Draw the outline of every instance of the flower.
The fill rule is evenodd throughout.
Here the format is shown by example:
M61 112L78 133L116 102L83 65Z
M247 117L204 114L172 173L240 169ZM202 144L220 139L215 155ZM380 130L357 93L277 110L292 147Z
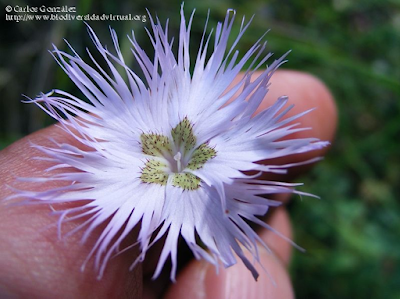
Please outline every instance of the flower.
M62 180L68 185L39 192L18 189L16 196L49 204L79 201L79 206L59 211L59 229L63 222L88 217L76 230L84 228L83 242L99 224L105 223L105 227L87 259L94 258L100 279L110 258L119 251L121 243L134 227L140 226L136 245L140 246L140 256L133 262L132 267L143 260L149 248L164 235L166 239L153 277L158 277L169 255L172 261L171 280L175 279L177 264L177 243L180 236L184 239L196 258L203 258L217 267L220 260L225 267L235 265L237 255L257 279L258 274L253 264L245 256L243 250L248 250L258 262L257 242L267 247L249 225L247 221L271 228L257 217L265 214L270 206L276 206L280 203L266 198L270 194L285 192L302 193L293 189L294 184L260 180L248 172L283 172L292 165L262 165L257 161L318 149L328 144L312 138L281 140L286 136L304 129L289 123L308 112L282 119L290 108L281 111L288 100L284 95L266 110L255 115L255 111L268 91L269 81L274 72L284 61L286 55L273 62L260 76L252 80L252 74L265 63L272 54L264 55L265 44L258 40L240 59L235 47L250 24L243 21L239 32L231 47L228 42L236 12L228 10L224 22L217 24L212 54L207 58L213 34L204 32L192 73L189 52L189 43L193 12L187 26L182 7L177 57L173 53L173 44L158 20L150 18L152 34L149 33L154 50L154 59L150 58L131 35L132 52L142 72L143 79L126 65L120 50L116 33L110 29L116 55L103 46L92 29L88 27L89 34L109 70L105 71L89 52L91 65L87 64L72 48L73 56L54 47L53 55L65 72L86 97L86 101L58 89L28 101L35 103L60 123L61 127L84 146L78 147L63 143L55 143L54 147L33 145L43 152L54 165L48 170L63 169L63 173L41 178L30 178L31 181L45 183ZM233 87L228 87L250 59L251 64L242 80Z

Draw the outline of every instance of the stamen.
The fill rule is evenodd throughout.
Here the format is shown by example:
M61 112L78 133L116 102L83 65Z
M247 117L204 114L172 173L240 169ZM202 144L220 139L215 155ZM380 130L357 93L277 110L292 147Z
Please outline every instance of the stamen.
M182 157L181 152L179 152L174 156L174 160L177 161L177 171L180 172L182 171L181 158Z
M147 155L160 158L162 159L149 158L143 168L140 178L145 183L153 183L161 185L166 185L171 174L172 176L172 186L187 190L195 190L199 188L201 184L201 179L195 175L185 170L188 169L194 171L201 169L207 161L216 157L217 152L205 142L196 148L195 147L197 138L194 134L193 129L193 125L186 116L182 121L171 130L171 134L172 140L166 136L160 134L152 133L146 134L142 132L141 137L142 152Z

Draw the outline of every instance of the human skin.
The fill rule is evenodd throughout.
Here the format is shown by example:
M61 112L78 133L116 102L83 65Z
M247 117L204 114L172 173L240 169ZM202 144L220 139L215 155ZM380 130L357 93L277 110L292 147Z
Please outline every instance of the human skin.
M96 280L97 274L93 265L93 259L89 261L84 271L79 270L101 232L102 226L94 231L85 243L80 242L83 231L79 231L65 238L59 239L56 226L57 218L51 215L52 209L64 209L74 204L53 205L10 205L9 202L0 201L0 298L155 298L160 295L161 288L157 287L157 281L150 284L149 279L157 259L157 250L148 254L144 263L129 271L129 266L139 253L134 247L111 259L101 280ZM217 276L214 266L202 260L189 261L178 275L177 282L168 284L165 296L169 298L290 298L294 296L287 269L293 246L268 230L260 230L259 234L272 250L273 255L260 248L261 263L269 273L259 268L260 277L255 283L249 271L240 263L225 270L222 265ZM309 113L296 122L301 122L302 126L313 128L306 131L293 134L289 138L304 137L314 137L331 142L334 136L337 118L337 112L332 96L324 84L314 77L304 73L291 71L278 71L271 79L272 85L260 108L265 109L281 95L289 95L289 104L296 104L286 117L316 107L317 109ZM49 138L60 142L78 145L76 140L55 126L50 126L21 139L0 152L0 199L9 196L13 191L8 186L17 186L22 189L42 190L62 184L57 182L43 186L25 182L16 182L15 177L38 177L50 175L44 171L52 164L32 158L44 155L30 144L53 145ZM272 210L269 224L282 233L290 238L292 235L289 217L283 206ZM324 155L327 149L281 158L267 163L285 163L297 162ZM78 226L82 220L63 223L61 231L65 234ZM300 166L287 176L278 178L284 180L307 170L310 166ZM135 231L126 243L135 241ZM282 194L279 199L286 202L288 196ZM266 174L264 178L272 178Z

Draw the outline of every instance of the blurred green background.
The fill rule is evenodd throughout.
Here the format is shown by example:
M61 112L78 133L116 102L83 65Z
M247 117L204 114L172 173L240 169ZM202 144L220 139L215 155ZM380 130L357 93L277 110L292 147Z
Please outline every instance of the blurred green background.
M291 270L297 298L400 298L400 206L399 202L400 160L399 156L400 118L400 0L368 0L362 1L340 0L325 1L285 0L258 1L230 0L221 1L197 0L185 3L186 16L197 7L193 33L194 41L200 39L208 9L211 9L210 26L224 18L227 7L236 9L239 17L256 15L252 24L239 46L242 53L268 29L269 50L279 55L292 48L289 60L283 67L310 72L323 80L333 92L338 104L340 121L336 140L327 158L306 177L299 179L307 184L302 190L319 195L322 199L293 200L289 206L294 224L296 243L307 249L306 253L295 252ZM27 134L52 123L51 119L35 106L20 103L23 94L31 97L54 88L66 90L76 95L80 94L48 53L52 43L65 50L64 37L72 44L77 52L85 56L85 46L94 51L83 23L76 21L40 21L21 22L7 21L2 17L0 48L0 149ZM180 1L145 1L139 0L122 2L85 0L78 3L71 1L45 1L46 6L75 5L77 14L146 14L145 7L165 21L169 16L172 34L177 32ZM105 43L111 44L108 32L108 24L117 30L125 58L133 60L126 35L134 28L137 39L150 46L143 27L150 23L122 21L116 22L90 21L89 23ZM2 13L6 5L41 6L43 1L2 1Z

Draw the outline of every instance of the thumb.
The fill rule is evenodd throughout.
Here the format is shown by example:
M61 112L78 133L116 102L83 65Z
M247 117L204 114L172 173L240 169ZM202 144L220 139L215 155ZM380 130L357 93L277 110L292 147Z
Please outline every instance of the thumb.
M128 251L114 258L109 264L101 280L96 280L97 274L93 264L93 259L88 262L85 271L81 272L80 268L98 238L100 230L93 232L86 242L82 244L81 239L83 231L78 231L64 240L60 240L57 235L57 217L49 215L52 210L48 205L9 205L2 200L13 193L6 185L13 185L16 177L25 177L46 176L45 169L51 166L45 162L32 159L41 155L39 151L31 147L29 141L44 145L50 142L47 138L53 138L58 141L65 141L68 137L59 128L52 126L22 139L0 152L0 298L129 298L138 298L141 293L142 281L141 264L130 273L127 266L135 259L136 252ZM72 221L63 223L63 234L72 231L80 223ZM21 182L17 187L23 189L25 182ZM55 209L61 209L67 206L54 206ZM50 186L40 186L36 188L47 188ZM70 143L77 142L71 138Z

